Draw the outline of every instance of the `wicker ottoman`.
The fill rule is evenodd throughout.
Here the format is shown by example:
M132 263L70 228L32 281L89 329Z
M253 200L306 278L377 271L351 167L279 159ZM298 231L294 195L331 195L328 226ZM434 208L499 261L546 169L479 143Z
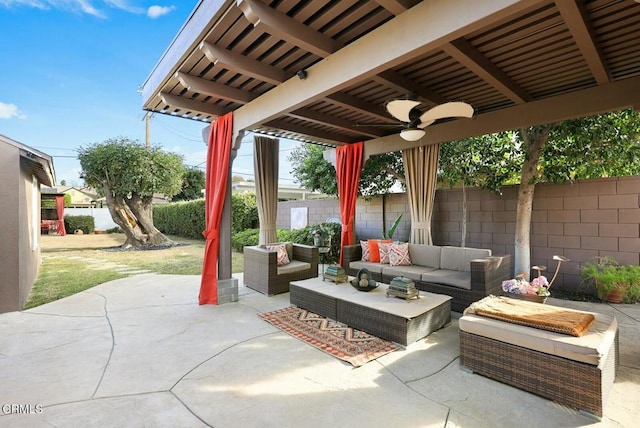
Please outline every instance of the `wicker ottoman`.
M618 332L616 318L594 313L595 321L583 336L575 337L514 324L476 315L465 315L459 319L460 337L460 360L462 368L577 409L600 420L609 393L613 384L618 363Z
M290 302L297 306L346 324L357 329L365 331L378 337L405 345L415 342L450 323L451 319L451 296L420 292L420 299L405 300L393 297L386 297L387 284L383 284L369 292L358 291L346 283L337 284L323 281L320 277L304 280L290 282Z

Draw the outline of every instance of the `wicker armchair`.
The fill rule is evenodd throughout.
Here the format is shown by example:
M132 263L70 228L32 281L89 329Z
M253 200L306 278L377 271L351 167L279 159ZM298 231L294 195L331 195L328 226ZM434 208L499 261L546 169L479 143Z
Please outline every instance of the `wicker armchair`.
M317 247L293 243L291 252L290 263L284 266L277 266L277 253L273 251L268 251L264 245L244 247L244 282L246 286L266 295L272 295L289 292L289 285L291 281L302 280L318 276L318 267L319 255Z

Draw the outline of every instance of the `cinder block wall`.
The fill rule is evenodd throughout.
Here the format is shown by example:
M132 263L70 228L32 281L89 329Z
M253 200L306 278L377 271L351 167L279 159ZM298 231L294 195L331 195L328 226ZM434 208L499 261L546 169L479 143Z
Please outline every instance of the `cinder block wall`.
M624 264L640 264L640 176L576 181L572 184L538 184L535 191L531 227L531 264L547 266L547 277L551 276L557 265L552 256L558 254L570 258L571 262L563 263L555 286L570 289L580 288L579 265L598 256L612 256ZM467 189L467 225L466 246L491 249L494 254L514 254L515 219L518 186L507 186L499 196L480 189ZM383 221L388 229L398 214L405 213L393 239L408 240L410 229L410 216L406 194L394 194L369 200L359 199L356 208L356 234L358 239L377 238L381 236ZM462 242L462 189L439 189L436 194L432 225L432 236L435 244L460 246ZM340 217L337 199L283 202L278 205L278 228L290 228L290 206L309 206L309 224L316 224L332 217Z

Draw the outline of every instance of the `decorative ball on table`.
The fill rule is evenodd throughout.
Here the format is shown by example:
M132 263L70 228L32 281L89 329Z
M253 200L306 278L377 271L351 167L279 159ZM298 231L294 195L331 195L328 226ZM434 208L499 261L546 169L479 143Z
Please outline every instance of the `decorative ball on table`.
M378 287L378 285L375 280L369 278L369 270L363 268L363 269L359 270L355 279L349 282L353 287L360 291L364 291L367 292L372 290Z

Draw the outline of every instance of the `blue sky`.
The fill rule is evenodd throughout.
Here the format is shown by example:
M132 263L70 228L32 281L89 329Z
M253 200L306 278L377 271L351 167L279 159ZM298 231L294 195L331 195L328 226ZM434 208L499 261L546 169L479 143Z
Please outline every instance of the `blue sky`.
M8 137L53 156L58 184L63 180L72 185L83 185L75 150L81 147L121 135L145 143L145 123L141 97L137 91L189 16L198 1L72 0L0 0L0 26L3 36L0 42L0 62L3 71L0 81L0 133ZM156 114L151 120L151 142L169 151L183 155L187 165L204 167L206 148L201 139L202 122ZM252 137L249 133L233 166L234 174L250 177L253 173ZM293 184L287 155L296 142L281 140L280 181L286 184Z

